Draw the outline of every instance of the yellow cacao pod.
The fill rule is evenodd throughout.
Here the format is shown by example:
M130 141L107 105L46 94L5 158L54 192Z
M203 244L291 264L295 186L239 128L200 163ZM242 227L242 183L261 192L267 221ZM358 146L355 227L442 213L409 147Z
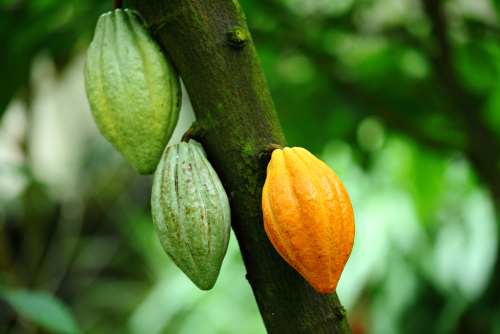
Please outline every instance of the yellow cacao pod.
M355 230L353 209L347 192L342 183L333 170L305 149L296 147L274 150L267 168L267 175L262 194L262 203L265 230L272 244L283 259L301 274L318 292L326 294L331 293L336 289L340 277L350 255L354 242Z

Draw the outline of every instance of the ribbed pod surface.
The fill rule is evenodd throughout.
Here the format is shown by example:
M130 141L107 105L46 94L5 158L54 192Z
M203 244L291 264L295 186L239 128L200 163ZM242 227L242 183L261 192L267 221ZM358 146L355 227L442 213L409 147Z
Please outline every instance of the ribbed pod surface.
M185 274L202 290L209 290L214 286L220 270L222 262L226 252L230 234L230 211L228 197L216 173L206 158L206 154L200 144L192 140L188 143L184 142L168 147L165 151L158 165L154 178L151 203L153 220L158 237L166 253Z
M347 192L336 174L325 164L305 149L295 147L274 150L267 171L267 175L263 190L262 202L265 230L270 240L280 255L308 281L319 293L330 293L334 291L353 247L355 231L353 209Z
M84 70L86 92L95 122L101 133L124 157L141 174L150 174L154 172L162 153L174 130L178 119L181 102L181 93L178 75L170 61L162 51L160 47L147 32L138 13L131 10L117 10L101 15L98 21L93 40L88 49Z

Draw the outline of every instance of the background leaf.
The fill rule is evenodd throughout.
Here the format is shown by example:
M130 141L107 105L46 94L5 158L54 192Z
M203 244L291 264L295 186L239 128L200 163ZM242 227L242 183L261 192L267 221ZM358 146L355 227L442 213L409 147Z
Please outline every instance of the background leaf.
M0 292L0 296L4 299L23 317L31 321L50 332L68 334L79 333L78 326L70 309L60 300L47 292L39 291L6 290Z

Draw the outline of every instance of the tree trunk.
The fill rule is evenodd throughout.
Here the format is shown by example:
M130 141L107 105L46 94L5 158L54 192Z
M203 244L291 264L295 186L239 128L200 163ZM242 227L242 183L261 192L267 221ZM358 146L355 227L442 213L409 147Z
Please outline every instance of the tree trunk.
M264 230L261 197L269 155L263 153L266 146L272 142L286 147L286 142L242 10L235 0L131 0L135 7L147 21L152 32L172 59L180 74L190 96L197 119L197 138L202 143L230 198L232 217L232 225L238 240L247 271L246 277L251 285L268 333L351 333L345 314L336 294L324 295L317 292L291 267L280 257L268 239Z

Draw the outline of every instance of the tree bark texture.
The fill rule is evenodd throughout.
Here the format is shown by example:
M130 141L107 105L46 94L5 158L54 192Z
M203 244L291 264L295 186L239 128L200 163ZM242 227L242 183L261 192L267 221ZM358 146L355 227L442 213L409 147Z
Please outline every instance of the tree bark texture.
M317 292L290 266L278 254L268 239L263 226L263 216L261 206L261 193L270 156L263 149L272 142L286 147L286 142L248 29L243 11L235 0L132 0L133 4L146 20L152 32L172 59L179 72L189 94L197 119L197 139L202 143L230 198L232 217L232 225L238 240L247 271L246 277L251 285L268 333L351 333L344 310L335 293L324 295Z

